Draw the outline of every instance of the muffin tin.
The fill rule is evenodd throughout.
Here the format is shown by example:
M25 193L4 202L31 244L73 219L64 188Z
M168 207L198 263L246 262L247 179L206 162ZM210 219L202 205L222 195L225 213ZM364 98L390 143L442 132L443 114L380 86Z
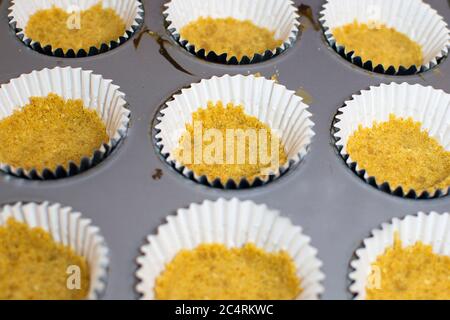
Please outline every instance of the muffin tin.
M304 233L312 238L311 245L318 249L318 258L323 262L324 282L323 299L351 299L349 284L350 262L356 250L371 231L386 222L422 211L449 212L450 197L429 200L411 200L393 196L375 189L363 181L348 168L336 149L331 134L331 127L336 112L351 96L368 87L391 82L428 85L450 92L450 63L444 59L438 67L418 75L408 76L387 76L368 72L351 64L330 48L321 30L317 31L305 17L300 18L304 30L292 48L278 56L262 63L242 66L228 66L204 61L190 54L171 38L164 24L163 5L167 0L144 0L145 15L144 24L151 30L169 40L164 46L175 61L192 75L180 71L160 53L160 44L153 38L144 34L136 49L134 42L138 35L113 50L96 56L76 59L52 57L34 51L23 44L8 25L8 8L12 2L4 0L0 5L0 39L2 44L0 66L0 83L6 83L24 73L59 66L80 67L113 80L125 94L131 113L131 125L127 136L121 145L106 159L94 168L73 177L52 181L31 181L4 174L0 175L0 204L24 201L60 203L80 212L101 230L110 251L109 273L105 299L135 299L140 297L135 288L138 281L135 275L140 247L145 244L147 235L155 233L166 217L191 204L220 198L248 200L267 205L303 228ZM243 190L228 191L204 186L185 178L168 165L160 154L152 138L152 126L161 106L180 89L213 76L244 74L253 74L258 72L268 78L277 73L280 82L289 89L308 93L312 98L309 110L313 115L315 137L312 141L309 152L301 164L278 179L264 186ZM450 6L446 0L426 0L446 21L450 21ZM316 20L324 1L295 1L296 5L311 5Z

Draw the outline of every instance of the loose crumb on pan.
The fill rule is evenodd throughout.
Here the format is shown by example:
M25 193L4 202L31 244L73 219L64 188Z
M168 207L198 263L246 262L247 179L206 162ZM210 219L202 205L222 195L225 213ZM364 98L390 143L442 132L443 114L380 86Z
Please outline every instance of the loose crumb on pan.
M376 261L372 264L371 274L369 278L371 284L366 290L367 299L372 300L450 300L450 257L436 254L433 251L432 246L424 244L420 241L411 246L403 247L398 235L395 235L394 245L386 249L384 253L378 257Z
M275 32L268 30L267 28L259 27L249 20L238 20L233 18L215 19L208 17L201 17L197 20L189 23L180 30L180 34L182 38L187 40L198 49L205 49L207 54L212 51L219 55L227 53L229 59L234 55L239 61L245 56L251 58L256 54L264 54L267 50L271 51L282 45L283 41L275 38Z
M332 30L332 33L338 44L344 46L348 52L355 51L355 55L362 57L363 61L373 61L373 68L380 64L386 69L393 65L397 69L401 66L408 68L412 66L419 66L423 64L423 56L422 47L406 35L398 31L383 24L374 22L368 24L355 21L354 22Z
M236 106L230 103L226 107L220 101L215 104L209 102L206 109L200 109L192 114L192 123L186 125L186 131L182 136L179 142L179 147L175 152L175 158L199 176L207 176L211 182L218 178L225 182L230 179L237 182L244 178L251 182L257 177L263 177L268 172L277 170L288 161L283 144L277 135L272 132L270 127L252 116L246 115L242 106ZM242 137L237 130L249 130L266 137L265 141L258 136L257 141L252 143L248 138L244 140L236 137ZM223 141L216 141L216 137L207 140L207 132L213 132L218 131ZM202 124L203 141L197 138L195 123ZM227 135L227 130L234 130L234 138ZM267 163L260 155L268 156L266 158L274 161ZM278 146L277 152L272 151L273 144ZM200 152L200 161L195 161ZM216 148L221 143L222 149ZM278 164L275 169L272 164ZM202 148L198 147L200 141ZM208 152L209 148L213 149Z
M65 52L72 49L76 52L83 48L87 53L91 47L99 48L104 43L108 45L112 41L116 41L125 34L126 28L125 23L117 13L111 8L103 8L102 3L100 2L90 8L73 14L67 12L61 8L54 6L51 9L39 10L30 17L25 29L25 35L34 41L40 43L42 47L51 45L53 50L60 48ZM80 19L76 18L78 13Z
M155 288L156 298L163 300L175 300L179 299L200 300L208 299L215 300L280 300L295 299L302 291L293 261L289 254L283 251L276 253L268 253L252 244L247 244L241 248L228 248L221 244L203 244L192 250L182 250L175 257L156 280Z
M450 152L446 151L435 138L429 136L428 132L421 130L421 122L415 122L412 118L404 119L391 114L388 122L379 123L375 122L371 128L364 128L360 125L358 130L351 135L347 144L347 151L352 160L356 162L361 169L365 169L368 175L376 178L378 183L388 182L393 189L402 186L405 193L412 189L419 193L426 191L433 193L439 189L447 189L450 184Z
M27 225L10 218L5 225L0 227L0 300L77 300L86 298L90 285L90 278L88 266L86 260L77 254L70 248L55 242L49 233L40 228L31 228ZM68 267L78 267L80 289L68 289Z
M27 170L35 169L41 171L46 168L53 170L59 165L67 166L69 162L79 163L83 157L89 157L105 143L109 140L105 126L96 111L85 108L82 100L65 100L55 94L50 94L46 97L31 97L29 104L17 110L10 116L0 120L0 162L19 168L23 168Z

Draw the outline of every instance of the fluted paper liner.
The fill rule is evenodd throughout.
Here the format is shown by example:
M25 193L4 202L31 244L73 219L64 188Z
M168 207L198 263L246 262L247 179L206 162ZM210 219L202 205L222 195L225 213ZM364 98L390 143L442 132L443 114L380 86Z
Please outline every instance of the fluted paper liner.
M155 299L154 288L157 277L164 271L165 267L176 255L182 249L191 250L202 244L214 243L223 244L228 247L241 247L248 243L252 243L267 252L278 252L284 249L291 257L296 267L297 276L301 279L301 287L303 291L296 299L318 299L323 290L321 282L325 277L320 270L322 263L316 256L317 250L310 246L310 238L303 235L301 227L294 226L288 218L281 217L277 211L271 210L264 205L257 205L251 201L229 200L220 199L214 202L206 201L201 204L193 204L187 209L179 209L176 216L168 216L166 224L159 227L157 235L148 236L148 243L141 248L142 255L136 259L139 266L136 276L139 280L136 290L140 293L142 299Z
M253 187L265 184L279 177L303 159L307 153L314 133L312 129L314 123L310 120L311 115L308 111L308 106L292 91L272 80L268 80L262 77L248 76L239 75L235 76L226 75L220 78L216 77L193 84L189 88L184 89L163 107L157 119L156 130L156 143L167 162L186 177L200 183L210 186L229 189ZM204 176L199 176L186 167L174 157L174 152L179 146L180 138L186 130L186 123L192 123L192 113L207 106L208 102L216 103L219 101L227 104L242 105L246 114L257 118L262 122L269 125L273 132L277 134L285 148L288 160L286 164L266 175L256 178L251 184L245 177L238 181L222 181L218 178L210 179Z
M13 0L8 17L11 25L17 36L23 43L38 52L53 56L74 58L72 57L80 57L91 56L106 52L117 47L125 42L140 28L144 18L144 9L141 0L85 0L81 1L67 0L42 0L38 1L20 0ZM85 10L99 3L100 1L104 8L111 8L119 15L124 22L126 27L125 33L117 39L113 39L108 43L104 43L99 47L91 47L87 52L83 49L78 50L72 49L65 52L62 48L54 48L50 45L42 44L28 37L25 32L26 25L28 24L29 18L39 10L51 9L54 6L70 11L75 7L79 10Z
M57 67L53 69L45 69L22 75L18 78L14 79L0 87L0 120L9 116L15 111L27 105L30 97L45 97L50 93L54 93L66 99L81 99L87 109L96 110L106 127L106 131L109 137L109 141L101 146L98 150L82 159L78 162L62 163L56 169L48 168L41 171L13 167L6 163L0 163L0 169L17 176L33 179L52 179L70 176L86 170L97 164L109 155L127 134L130 112L126 107L125 95L120 91L117 85L112 84L112 80L105 79L100 75L78 68L65 67L64 68Z
M91 220L82 217L80 213L74 211L69 207L64 207L59 204L51 204L45 202L40 204L36 203L19 203L12 205L6 205L0 209L0 225L5 225L9 218L13 218L18 221L27 224L30 228L39 227L48 232L52 237L55 242L71 248L79 255L84 257L88 264L90 275L90 284L87 299L100 299L106 288L107 273L109 264L108 249L103 238L100 234L99 228L92 225Z
M277 55L292 47L297 38L299 31L299 16L293 1L289 0L230 0L226 1L220 0L172 0L164 6L166 6L165 15L168 29L176 41L189 52L201 58L216 62L230 64L247 64L261 62ZM225 54L213 52L206 52L201 48L197 48L186 39L183 39L180 34L181 29L188 24L200 18L200 17L223 18L231 17L240 20L250 20L259 27L263 27L275 32L275 38L283 40L283 44L275 50L258 53L251 57L245 56L240 60L236 57Z
M320 20L323 26L326 39L334 50L354 64L370 71L393 75L402 75L413 74L426 71L434 67L448 54L450 43L450 32L444 19L428 4L420 0L373 0L369 1L353 0L327 0L323 7ZM398 68L393 66L374 65L372 61L366 61L361 57L356 55L351 48L346 48L337 42L333 35L334 29L356 21L360 23L378 22L394 28L398 31L405 34L412 40L421 45L424 58L422 66L402 66Z
M366 288L368 284L368 278L371 272L371 267L378 257L384 253L386 249L393 246L396 233L398 235L404 247L411 246L419 242L432 246L434 254L450 256L450 217L449 213L439 214L435 212L428 214L420 212L414 216L410 215L402 219L394 218L392 222L383 224L381 228L373 230L370 237L364 240L362 248L358 249L355 254L355 258L351 263L352 271L349 276L352 283L350 287L351 292L356 300L364 300L366 297Z
M390 185L384 181L379 181L374 177L370 177L367 172L351 159L347 152L347 145L349 137L358 129L359 125L366 127L372 127L374 122L385 122L389 120L389 115L393 114L398 117L407 118L411 117L415 121L422 122L422 130L426 130L430 136L436 139L446 150L450 152L450 95L441 90L437 90L431 87L425 87L417 84L413 85L406 83L398 84L392 83L388 85L384 84L362 91L358 94L353 96L351 100L347 101L344 106L338 110L333 126L333 134L336 141L336 145L347 165L368 183L386 192L399 196L410 198L431 198L443 196L449 194L449 188L430 194L426 191L421 193L411 190L404 190L399 186Z

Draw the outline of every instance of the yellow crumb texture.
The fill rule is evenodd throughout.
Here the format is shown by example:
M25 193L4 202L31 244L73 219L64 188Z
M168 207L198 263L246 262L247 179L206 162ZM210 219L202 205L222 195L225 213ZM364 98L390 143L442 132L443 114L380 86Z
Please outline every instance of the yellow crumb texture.
M275 33L265 28L259 27L249 20L239 20L231 18L214 19L210 17L200 17L198 20L191 22L182 28L180 32L181 37L187 40L198 49L205 49L207 54L212 51L219 55L226 53L229 57L235 56L239 61L245 56L251 58L256 54L262 54L269 50L271 51L282 45L283 41L275 39Z
M406 35L397 31L396 29L390 28L383 24L373 22L368 24L362 23L354 22L334 29L332 32L338 44L342 45L346 48L347 52L354 51L356 55L362 57L363 61L373 61L373 68L380 64L386 69L392 65L397 69L401 66L408 68L414 65L419 66L423 64L423 55L421 46Z
M258 248L252 244L248 244L241 248L233 248L229 249L220 244L204 244L193 250L181 250L166 267L165 271L157 278L155 288L156 299L165 300L176 300L180 299L197 300L279 300L295 299L301 292L300 280L297 276L295 266L290 256L286 252L268 253Z
M372 265L372 271L371 275L372 279L378 278L380 280L378 289L376 281L371 281L372 287L366 289L367 299L372 300L450 300L450 257L434 254L431 246L418 242L412 246L407 247L403 247L400 239L396 237L394 245L386 250L382 256L381 254Z
M96 111L85 108L82 100L66 100L54 94L50 94L46 97L31 97L29 104L0 121L0 162L19 168L30 170L34 168L40 171L46 168L53 170L59 165L67 166L70 160L78 164L83 157L91 157L96 150L109 140L105 126Z
M88 266L84 258L78 255L70 248L56 243L49 233L40 228L30 228L25 224L10 218L5 225L0 227L0 300L73 300L86 298L89 290L90 280ZM78 266L80 271L80 289L69 290L67 284L68 276L67 269L71 266Z
M366 170L369 176L375 177L378 183L388 182L393 189L402 186L405 193L412 189L419 193L426 191L433 193L439 189L447 189L450 183L450 153L441 146L437 140L421 129L421 122L416 122L411 118L405 119L390 115L389 121L380 123L375 122L372 128L363 128L362 126L350 136L347 146L347 150L352 160L358 163L359 167Z
M287 158L284 147L279 137L272 133L270 127L260 121L255 117L246 115L242 106L236 106L230 103L226 107L220 101L215 104L209 102L206 109L200 109L192 114L192 124L186 124L186 131L182 136L179 142L179 147L175 152L175 158L199 176L207 176L210 181L220 178L224 183L230 179L238 182L243 178L247 178L248 182L253 182L256 177L263 177L267 174L276 170L287 162Z
M104 43L109 45L110 41L116 41L125 34L126 28L125 23L113 9L109 8L103 8L101 2L88 9L75 13L69 13L62 9L54 6L50 9L40 10L35 13L30 17L25 29L26 36L36 42L40 42L43 47L51 45L53 50L60 48L65 52L72 48L75 52L83 48L88 53L91 46L98 48Z

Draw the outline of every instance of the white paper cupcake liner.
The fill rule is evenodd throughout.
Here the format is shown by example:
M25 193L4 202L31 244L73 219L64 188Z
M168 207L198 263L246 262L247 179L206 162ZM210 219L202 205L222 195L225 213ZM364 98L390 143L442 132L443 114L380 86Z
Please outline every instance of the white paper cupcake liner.
M391 223L385 223L378 229L373 230L370 237L364 240L362 248L358 249L355 254L355 258L351 263L352 271L349 276L352 283L350 287L351 292L356 300L364 300L366 297L366 289L368 285L368 278L371 272L371 267L378 257L384 253L386 249L393 246L396 233L398 235L404 247L411 246L419 242L432 246L434 253L441 255L450 256L450 217L449 213L439 214L435 212L428 214L421 212L414 216L410 215L401 220L397 218L393 219Z
M286 251L292 258L296 267L297 275L301 280L302 293L296 299L318 299L324 289L321 283L325 276L320 270L322 263L317 257L317 250L310 245L310 238L303 234L301 227L294 226L288 218L280 217L279 212L268 209L266 205L257 205L250 201L241 201L235 198L231 200L220 199L214 202L206 201L201 204L193 204L187 209L179 209L176 216L168 216L166 224L159 227L157 235L148 236L148 243L141 248L142 256L137 258L137 262L140 267L136 273L139 283L136 288L142 299L155 299L154 288L157 277L164 271L165 267L176 255L181 250L191 250L202 244L223 244L230 248L241 247L250 242L267 252L273 252Z
M239 75L235 76L226 75L222 77L216 77L193 84L189 88L184 89L165 104L157 117L157 123L155 127L155 142L161 153L169 164L186 177L192 180L205 185L220 188L230 189L254 187L268 183L278 178L303 160L307 153L314 133L312 129L314 124L311 120L311 115L308 111L308 106L292 91L272 80L268 80L262 77L248 76ZM277 170L256 178L251 183L245 177L238 181L231 180L223 181L219 178L209 178L205 176L199 176L186 167L175 158L174 154L179 146L180 138L186 130L186 123L192 123L192 113L207 106L208 102L216 103L220 101L225 105L229 103L236 105L242 105L246 114L257 118L262 122L268 125L275 134L277 134L285 148L288 161Z
M298 13L293 1L289 0L230 0L226 1L220 0L172 0L165 5L166 9L163 14L166 18L167 28L175 40L184 48L191 53L203 59L218 63L231 64L249 64L256 63L267 60L282 53L289 48L293 46L298 36L300 23ZM183 39L180 34L180 30L189 23L195 21L201 17L224 18L230 17L240 20L250 20L258 26L263 27L275 32L276 39L283 39L283 44L279 47L271 51L269 50L263 53L257 53L251 57L246 56L239 60L237 57L214 52L206 52L201 48L197 48L186 39Z
M37 1L21 0L14 0L11 7L9 8L10 12L8 16L10 25L15 32L17 37L26 45L38 52L53 56L70 58L91 56L103 53L113 49L126 42L141 26L144 19L144 10L141 0L85 0L81 1L69 0L41 0ZM25 28L28 23L30 17L39 10L49 9L53 6L59 7L68 10L75 6L81 10L88 9L100 2L102 3L104 8L113 8L126 24L126 32L118 39L103 44L99 47L91 47L87 53L83 48L77 51L71 49L65 52L62 48L54 48L50 45L44 45L28 37L25 33Z
M5 225L9 218L13 218L18 221L27 224L30 228L39 227L48 232L52 237L54 241L72 249L79 255L84 257L88 263L90 274L90 285L87 299L100 299L106 288L109 262L108 249L103 238L100 234L99 228L92 225L91 220L83 218L80 213L74 211L69 207L64 207L59 204L51 204L45 202L40 204L34 203L6 205L0 209L0 225Z
M14 79L0 87L0 120L9 116L15 111L27 105L30 97L45 97L52 92L66 99L81 99L85 107L96 111L105 125L109 139L108 143L102 145L93 155L88 155L77 163L73 162L59 165L56 170L49 168L39 171L35 169L27 170L23 168L14 167L6 163L0 163L0 170L21 177L32 179L50 179L61 178L74 175L84 171L96 165L109 155L119 144L127 134L130 112L126 107L125 94L119 91L118 85L112 84L112 80L105 79L100 75L96 75L89 71L78 68L65 67L64 68L57 67L53 69L45 69L22 75L18 78Z
M360 67L374 72L392 75L403 75L414 74L426 71L436 66L448 54L450 43L450 32L444 19L428 4L420 0L371 0L367 1L355 0L327 0L323 7L320 20L324 29L325 36L331 47L347 60ZM374 65L372 61L366 61L361 57L356 55L350 48L346 48L337 42L332 33L335 28L354 22L356 20L360 23L377 22L382 23L399 31L409 36L409 38L421 45L425 62L420 67L414 66L402 66L398 68L393 66Z
M386 84L363 91L356 95L353 95L351 100L345 102L344 106L339 109L334 121L332 131L335 141L335 145L348 166L360 177L370 184L385 192L398 196L415 199L424 199L440 197L448 194L450 189L438 190L432 194L426 191L420 193L413 190L405 190L399 186L394 186L384 181L379 181L374 177L370 177L364 169L351 159L347 152L347 145L349 137L358 129L359 125L366 127L372 127L374 122L387 122L391 114L405 119L410 117L415 121L422 122L422 129L428 131L429 135L437 140L446 150L450 152L450 95L441 90L437 90L431 87L425 87L417 84L413 85L406 83L398 84L392 83L388 85Z

